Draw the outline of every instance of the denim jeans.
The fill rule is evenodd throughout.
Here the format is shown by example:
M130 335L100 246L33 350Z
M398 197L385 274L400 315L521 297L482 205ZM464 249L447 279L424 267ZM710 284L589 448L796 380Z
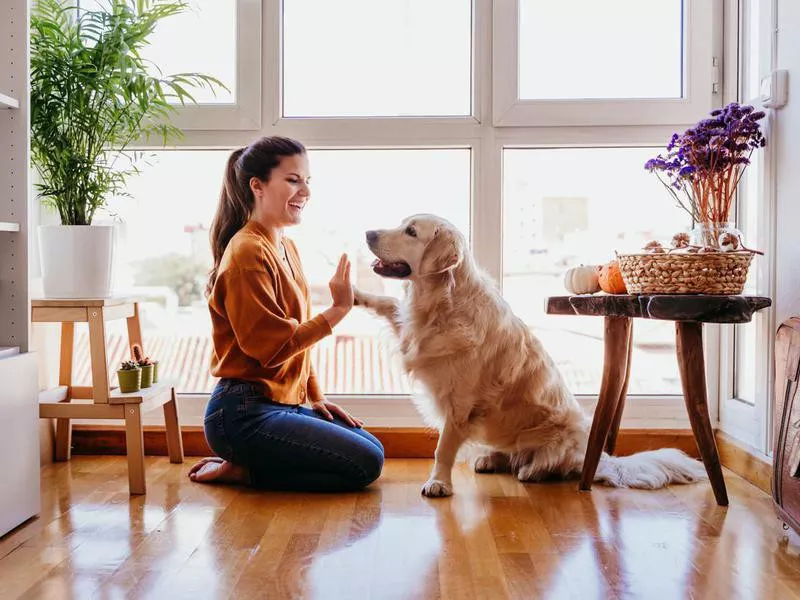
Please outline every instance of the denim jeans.
M248 382L232 379L220 379L207 406L204 422L205 436L210 446L219 457L248 468L253 488L327 492L360 490L375 480L381 474L384 458L384 450L379 440L365 430L351 427L339 420L328 421L309 408L274 403Z

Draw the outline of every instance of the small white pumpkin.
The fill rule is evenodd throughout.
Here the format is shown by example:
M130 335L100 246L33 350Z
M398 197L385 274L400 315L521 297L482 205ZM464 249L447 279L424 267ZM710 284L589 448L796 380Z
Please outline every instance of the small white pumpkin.
M571 268L565 273L564 284L565 288L572 294L591 294L600 291L600 287L598 277L598 270L596 266L586 266L582 265L580 266Z

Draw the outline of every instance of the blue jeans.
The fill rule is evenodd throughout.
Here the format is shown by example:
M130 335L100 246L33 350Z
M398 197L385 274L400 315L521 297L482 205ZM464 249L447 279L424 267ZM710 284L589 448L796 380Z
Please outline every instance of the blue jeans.
M308 408L274 403L248 382L232 379L221 379L213 392L207 407L204 422L205 437L213 451L223 459L248 468L252 486L263 489L327 492L360 490L376 480L381 472L384 459L384 450L379 440L365 430L351 427L337 419L332 423Z

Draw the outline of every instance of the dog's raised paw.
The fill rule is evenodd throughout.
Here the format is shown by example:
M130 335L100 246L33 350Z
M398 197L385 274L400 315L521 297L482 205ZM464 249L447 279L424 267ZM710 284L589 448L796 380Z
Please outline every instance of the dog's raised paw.
M367 303L366 299L363 293L356 287L352 286L354 297L354 306L359 306L366 307Z
M430 479L422 486L421 494L427 497L445 497L453 495L452 484L434 479Z

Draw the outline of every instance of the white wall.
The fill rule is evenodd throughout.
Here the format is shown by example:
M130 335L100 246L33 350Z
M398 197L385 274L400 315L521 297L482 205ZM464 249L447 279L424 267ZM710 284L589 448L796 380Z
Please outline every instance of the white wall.
M800 38L797 34L800 29L800 2L796 0L778 0L778 20L777 68L789 70L789 92L787 105L776 112L776 131L773 137L777 156L776 173L777 195L776 282L775 311L777 324L794 315L800 315Z

